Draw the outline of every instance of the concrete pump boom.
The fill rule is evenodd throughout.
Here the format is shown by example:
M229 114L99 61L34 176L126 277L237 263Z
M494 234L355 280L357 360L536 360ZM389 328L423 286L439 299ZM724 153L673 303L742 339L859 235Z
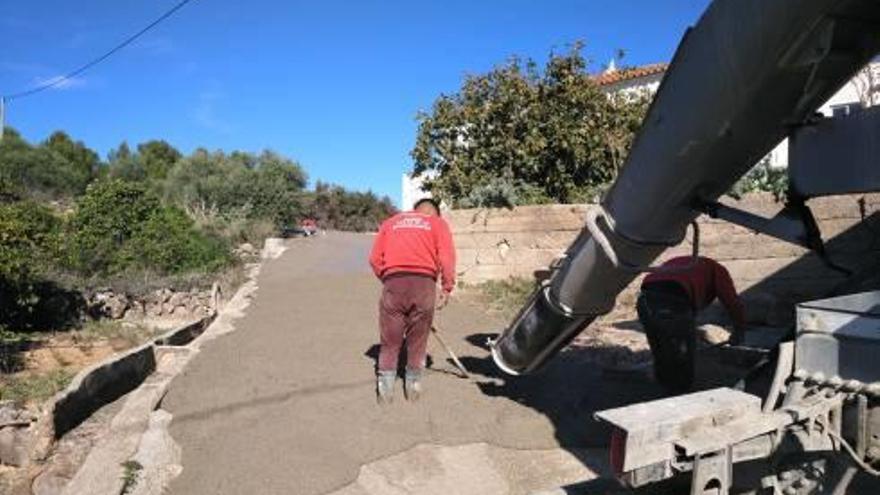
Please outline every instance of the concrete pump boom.
M501 369L514 374L536 370L598 316L611 310L619 293L666 249L683 241L689 224L699 215L699 205L713 202L793 129L809 120L816 109L880 51L880 0L715 0L682 40L620 174L597 211L589 217L585 228L556 265L549 282L536 291L509 327L492 344L493 357Z

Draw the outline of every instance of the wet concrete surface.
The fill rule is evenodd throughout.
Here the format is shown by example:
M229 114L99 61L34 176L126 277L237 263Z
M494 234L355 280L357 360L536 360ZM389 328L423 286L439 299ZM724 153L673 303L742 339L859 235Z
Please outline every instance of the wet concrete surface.
M442 371L452 369L436 342L428 344L435 370L426 375L426 394L418 404L405 403L399 381L394 405L382 408L376 404L374 393L374 347L378 339L377 306L380 286L366 267L371 235L331 234L314 238L288 241L289 249L278 259L267 261L260 274L256 297L234 332L206 345L174 383L162 407L173 414L171 433L183 450L183 474L171 484L170 494L317 494L339 489L355 481L362 466L423 444L455 446L482 443L506 449L565 449L576 453L588 472L604 470L604 454L583 455L583 448L603 446L608 433L592 419L593 411L658 397L661 393L645 374L609 375L577 356L577 352L565 352L535 376L515 378L502 376L492 364L485 346L485 339L506 324L474 304L455 301L438 315L437 325L473 375L468 381Z

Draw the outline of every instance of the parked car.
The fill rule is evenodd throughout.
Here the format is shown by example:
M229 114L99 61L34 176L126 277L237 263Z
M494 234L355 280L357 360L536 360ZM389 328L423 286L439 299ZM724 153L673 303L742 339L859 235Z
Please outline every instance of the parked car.
M318 233L318 227L317 222L313 219L303 219L299 225L291 226L286 226L282 229L281 234L283 238L304 237L310 237Z

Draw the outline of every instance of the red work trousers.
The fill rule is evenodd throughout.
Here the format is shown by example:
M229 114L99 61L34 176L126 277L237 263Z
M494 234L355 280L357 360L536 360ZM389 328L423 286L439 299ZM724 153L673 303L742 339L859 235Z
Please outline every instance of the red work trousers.
M405 341L407 352L407 370L420 371L425 367L427 341L433 320L436 292L436 282L431 277L415 274L399 273L388 277L383 282L383 289L379 307L380 340L381 344L378 363L378 371L396 371L400 351Z

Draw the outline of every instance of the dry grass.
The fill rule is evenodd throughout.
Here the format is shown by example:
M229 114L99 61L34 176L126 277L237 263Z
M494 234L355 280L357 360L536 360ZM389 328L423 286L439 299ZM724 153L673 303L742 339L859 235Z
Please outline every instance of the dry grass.
M30 337L28 345L9 357L8 362L14 362L15 367L8 369L9 373L0 373L0 400L11 400L24 405L38 404L48 399L68 384L70 380L78 371L117 353L140 345L155 337L157 331L142 325L105 320L88 322L78 329L66 332L61 332L48 336Z
M508 318L514 316L535 289L536 284L533 280L512 277L502 281L488 281L465 288L475 294L480 302L488 306L488 310Z
M68 385L75 374L71 370L60 368L45 373L31 372L25 372L12 375L0 376L0 400L10 400L16 403L25 404L42 402L48 399Z

